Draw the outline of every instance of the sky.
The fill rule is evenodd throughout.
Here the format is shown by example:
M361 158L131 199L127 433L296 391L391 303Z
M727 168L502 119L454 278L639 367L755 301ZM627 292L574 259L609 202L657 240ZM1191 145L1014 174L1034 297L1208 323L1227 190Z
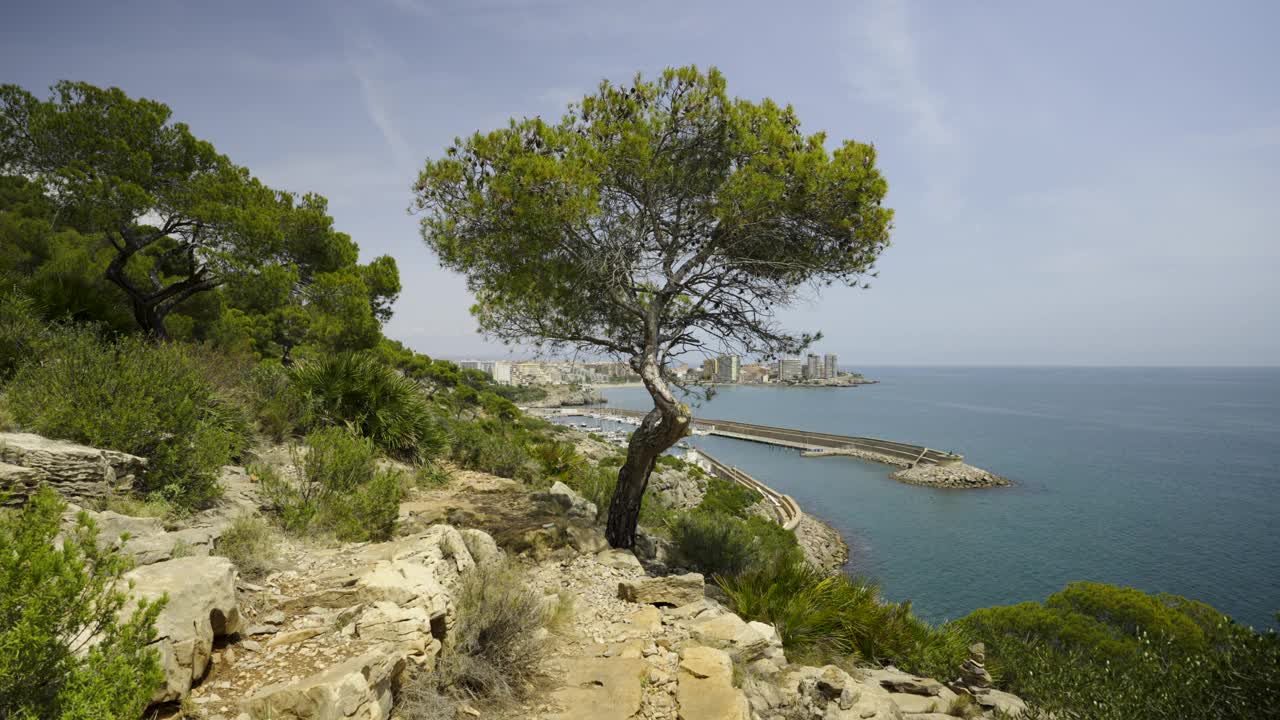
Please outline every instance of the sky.
M779 313L786 326L825 333L817 351L839 353L842 365L1280 365L1280 42L1280 2L974 0L805 2L418 0L219 2L5 2L0 36L0 83L17 83L41 95L59 79L82 80L165 102L193 131L275 188L326 195L337 226L360 243L363 259L390 253L398 260L404 288L386 333L431 356L501 358L511 351L476 334L464 281L439 267L408 212L411 185L427 157L439 157L454 137L503 126L509 117L556 117L605 78L620 82L674 65L719 66L733 95L793 104L806 130L875 144L897 218L871 290L832 289Z

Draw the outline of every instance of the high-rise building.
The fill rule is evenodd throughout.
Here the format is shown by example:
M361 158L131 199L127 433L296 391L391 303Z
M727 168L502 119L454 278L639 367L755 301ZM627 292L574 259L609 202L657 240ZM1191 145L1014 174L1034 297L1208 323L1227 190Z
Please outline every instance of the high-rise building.
M804 379L809 380L821 379L822 375L823 366L821 362L821 358L816 354L811 353L807 355L807 361L804 370Z
M717 358L717 365L715 373L715 378L717 382L726 383L738 383L740 374L740 360L739 356L733 355L724 355Z
M824 377L831 379L838 377L838 359L836 354L832 353L828 353L824 355Z
M801 379L802 371L801 361L799 357L784 357L779 357L777 376L779 382L793 382Z

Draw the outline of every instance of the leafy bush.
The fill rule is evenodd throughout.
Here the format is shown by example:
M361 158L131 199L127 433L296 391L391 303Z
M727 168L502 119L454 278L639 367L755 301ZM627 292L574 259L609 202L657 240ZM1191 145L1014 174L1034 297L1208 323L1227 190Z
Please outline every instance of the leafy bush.
M252 580L265 575L274 568L278 553L277 545L278 541L276 532L267 521L260 517L246 514L235 518L216 543L213 554L228 558L234 563L243 577Z
M1012 652L1006 649L1006 659L1022 668L1020 689L1025 699L1031 700L1027 720L1145 720L1149 718L1213 718L1223 720L1245 720L1276 716L1275 698L1280 696L1280 640L1273 629L1261 633L1219 620L1220 644L1212 649L1182 655L1175 642L1142 632L1135 639L1140 649L1128 663L1102 663L1083 650L1060 651L1038 643L1022 645Z
M912 615L909 603L886 603L873 583L853 580L843 575L825 575L801 560L767 567L733 576L718 576L718 582L729 597L734 611L748 620L758 620L776 625L785 647L821 662L851 656L860 661L907 664L920 653L920 647L933 641L933 629Z
M698 507L699 511L710 513L719 513L735 516L742 516L747 509L761 499L760 495L738 483L716 477L707 477L706 491L703 498Z
M37 433L140 455L149 460L141 485L143 492L156 492L184 507L202 506L217 495L216 471L249 443L245 426L204 376L189 347L177 343L155 344L136 336L108 341L98 338L91 330L66 328L48 340L39 360L22 365L7 388L8 404L20 425Z
M1026 665L1005 656L1012 652L1020 657L1029 643L1057 652L1085 651L1099 663L1110 663L1118 667L1134 662L1142 651L1138 633L1143 632L1163 639L1176 654L1185 655L1206 651L1219 640L1217 626L1207 624L1206 617L1212 617L1220 624L1223 617L1206 605L1170 595L1149 595L1138 590L1090 582L1078 582L1047 598L1043 604L1033 602L979 609L953 623L987 645L990 662L1001 673L1006 687L1018 689L1026 677Z
M954 622L950 626L988 645L988 662L1002 687L1015 691L1038 706L1033 717L1079 718L1083 720L1124 720L1151 717L1254 718L1274 713L1273 702L1261 700L1280 694L1280 643L1273 630L1262 633L1238 626L1206 604L1167 594L1150 595L1135 589L1085 582L1073 583L1044 602L981 609Z
M456 598L456 619L451 650L441 657L434 672L417 675L406 689L406 717L415 720L450 716L430 714L450 707L455 697L497 703L523 698L539 670L546 648L546 641L538 637L535 631L553 622L559 609L543 604L541 595L529 587L517 566L506 562L477 567L462 577Z
M158 653L148 645L155 637L155 620L164 603L141 603L126 621L118 617L127 600L120 583L129 563L114 550L98 548L96 528L85 512L78 515L75 528L65 535L61 547L55 545L65 504L47 487L34 496L22 510L0 510L0 717L28 720L51 718L86 720L93 718L132 720L139 717L163 679ZM97 637L97 642L86 648L88 637Z
M403 458L421 462L435 457L444 447L445 439L424 395L416 383L385 364L372 354L347 352L328 355L306 363L293 372L293 382L306 403L312 425L349 426L372 441L385 452Z
M314 431L305 438L307 448L304 454L295 453L294 466L300 471L296 482L283 478L271 467L253 467L252 472L257 475L272 506L287 530L295 533L328 532L345 541L385 540L393 536L403 489L400 474L395 471L378 469L373 443L342 428L329 427Z
M305 400L293 385L289 371L277 362L265 361L255 367L249 374L249 383L254 395L254 412L260 431L274 442L282 442L296 435L306 422L307 408Z
M708 576L729 577L736 576L750 569L794 564L802 558L794 535L777 524L759 517L741 518L719 513L695 512L679 513L668 525L672 542L672 561L678 565L696 570Z
M533 482L541 477L540 467L527 448L527 437L516 426L491 420L455 421L449 426L450 446L450 457L462 467L527 482Z
M15 290L0 287L0 381L7 379L22 362L34 356L36 351L47 331L44 323L40 318L33 301Z

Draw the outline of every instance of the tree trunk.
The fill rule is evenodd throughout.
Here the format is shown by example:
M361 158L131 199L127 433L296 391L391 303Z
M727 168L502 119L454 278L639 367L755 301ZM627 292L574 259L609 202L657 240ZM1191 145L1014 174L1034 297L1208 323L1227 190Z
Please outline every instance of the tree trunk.
M606 537L613 548L630 548L634 546L637 525L644 493L651 473L659 456L688 433L691 417L688 407L678 402L662 378L656 362L648 361L641 366L640 375L655 402L655 408L647 414L631 437L625 462L619 471L617 484L610 505Z

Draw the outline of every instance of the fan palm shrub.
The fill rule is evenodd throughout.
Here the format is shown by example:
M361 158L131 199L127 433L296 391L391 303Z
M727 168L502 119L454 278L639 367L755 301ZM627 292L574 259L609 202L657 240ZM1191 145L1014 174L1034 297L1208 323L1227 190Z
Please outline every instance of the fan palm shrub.
M343 352L325 356L301 365L293 371L293 383L307 406L311 426L346 426L371 439L376 446L390 455L417 462L425 462L437 456L445 446L445 438L426 398L416 383L368 353Z

